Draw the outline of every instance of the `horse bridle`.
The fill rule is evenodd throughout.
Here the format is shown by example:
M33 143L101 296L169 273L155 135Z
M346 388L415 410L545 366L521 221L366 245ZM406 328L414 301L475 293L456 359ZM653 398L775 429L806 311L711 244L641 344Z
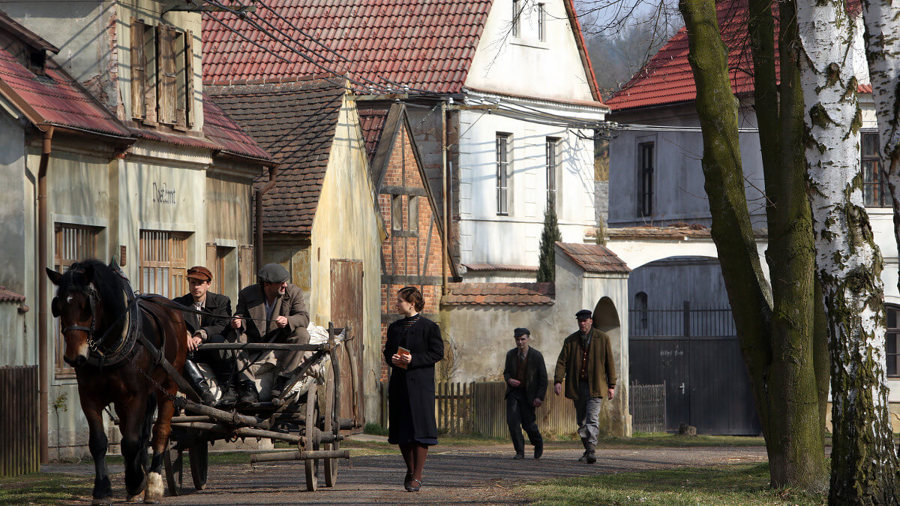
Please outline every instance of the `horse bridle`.
M62 329L62 334L64 335L71 331L82 331L88 333L87 344L92 351L97 351L99 346L108 334L108 330L98 341L94 340L95 325L96 319L95 314L95 310L99 297L98 293L91 283L85 287L79 287L79 291L83 293L88 297L90 309L90 326L88 327L81 325L72 325Z
M138 307L138 297L134 296L126 279L123 289L124 294L129 300L125 309L119 317L111 323L99 339L95 337L96 323L96 307L99 302L99 294L91 283L78 289L87 296L89 301L91 322L89 327L81 325L71 325L61 330L64 335L71 331L82 331L88 334L87 342L90 352L88 356L88 364L102 367L106 365L112 365L123 360L133 346L135 340L134 336L137 332L138 319L137 314L129 314ZM116 349L104 352L100 348L121 320L126 318L130 319L123 330L123 337Z

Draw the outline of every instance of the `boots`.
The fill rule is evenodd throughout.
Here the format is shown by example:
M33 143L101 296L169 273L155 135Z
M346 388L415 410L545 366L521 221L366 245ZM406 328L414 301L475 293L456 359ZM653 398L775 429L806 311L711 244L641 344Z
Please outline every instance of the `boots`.
M595 445L589 443L587 448L585 457L588 464L593 464L597 461L595 454Z
M240 391L237 403L237 407L245 407L254 405L259 403L259 395L255 383L251 380L245 380L240 381Z
M238 399L238 395L234 380L227 383L227 387L222 397L219 401L216 407L222 409L229 409L234 407Z
M215 397L211 392L209 384L195 363L191 360L186 360L184 366L184 370L193 387L201 397L203 404L211 406L215 403Z

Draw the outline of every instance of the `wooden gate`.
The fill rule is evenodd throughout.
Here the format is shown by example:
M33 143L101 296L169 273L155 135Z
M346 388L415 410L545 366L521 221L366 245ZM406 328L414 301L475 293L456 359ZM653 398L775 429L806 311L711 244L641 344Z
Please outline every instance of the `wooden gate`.
M645 385L666 383L666 430L675 431L682 422L695 426L700 433L712 434L753 435L761 433L761 429L756 412L749 378L741 353L730 309L691 309L687 303L683 309L649 310L630 310L629 340L630 376L632 382Z
M331 259L331 317L336 327L343 327L349 323L352 337L342 348L345 352L341 354L341 418L353 418L357 428L365 426L364 413L364 399L362 385L362 361L364 331L363 324L363 268L362 261ZM355 377L356 383L351 379Z
M26 366L24 367L0 367L0 476L13 476L40 471L40 437L38 399L38 366Z

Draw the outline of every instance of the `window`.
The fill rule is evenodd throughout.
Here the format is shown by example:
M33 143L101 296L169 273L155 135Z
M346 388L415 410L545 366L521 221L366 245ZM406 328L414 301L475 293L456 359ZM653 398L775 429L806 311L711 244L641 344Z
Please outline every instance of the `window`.
M188 288L185 277L187 266L187 241L188 233L162 231L142 230L140 234L140 290L144 293L155 293L170 298L177 297L187 293Z
M521 9L519 0L512 0L512 24L511 31L513 37L518 37L520 34L520 23Z
M863 193L865 207L890 207L890 197L885 176L882 170L882 165L879 153L879 135L875 133L865 133L861 133L861 161L863 176Z
M74 263L81 260L98 256L98 249L99 235L102 228L78 225L56 223L55 228L54 253L54 270L61 273ZM54 318L55 335L59 336L57 340L56 365L56 376L61 377L74 377L74 369L63 361L65 350L65 343L59 325L59 319Z
M511 135L498 133L496 139L496 157L497 175L496 179L497 191L497 215L508 215L509 199L509 193L508 189L509 179L509 165L510 143Z
M213 278L211 289L216 293L228 295L234 301L233 294L237 294L237 270L236 265L237 261L236 248L223 246L214 245L215 251L215 262L212 268Z
M418 233L418 207L419 198L414 196L409 196L409 206L408 210L409 214L408 219L408 230L413 233Z
M900 329L898 323L898 313L900 313L900 306L888 305L886 303L885 308L887 319L886 340L885 342L886 366L887 377L900 377Z
M547 137L546 142L546 176L547 202L548 210L551 206L555 211L557 208L557 183L559 175L559 149L560 143L559 139Z
M654 162L654 142L646 142L638 144L639 164L639 201L638 212L639 216L645 217L652 216L653 208L653 184Z
M395 231L403 230L402 213L402 195L391 195L391 229Z
M188 31L180 31L171 26L161 25L154 26L147 25L140 20L133 20L131 30L132 108L132 117L146 124L161 123L184 129L193 127L192 99L193 95L193 66L192 33Z
M638 315L638 323L639 329L648 329L648 298L646 292L638 292L635 296L635 309Z
M538 33L538 37L539 41L545 41L546 33L546 27L545 4L543 3L537 3L537 15Z

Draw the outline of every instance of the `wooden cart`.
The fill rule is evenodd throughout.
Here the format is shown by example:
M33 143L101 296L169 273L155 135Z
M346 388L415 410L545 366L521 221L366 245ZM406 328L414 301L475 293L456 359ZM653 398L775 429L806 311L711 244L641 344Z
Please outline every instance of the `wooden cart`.
M341 418L341 374L338 347L350 338L350 328L337 329L329 322L327 342L323 344L233 343L202 344L200 349L262 351L298 350L312 352L292 375L285 394L269 402L261 402L245 409L227 411L179 397L176 401L178 411L172 420L172 431L165 461L166 478L170 495L178 495L183 491L184 453L188 452L191 479L197 491L206 487L207 479L209 445L216 441L250 437L282 441L297 445L297 451L273 451L251 455L251 463L303 460L305 467L306 489L314 492L318 487L319 462L323 464L325 485L331 487L335 485L338 473L338 459L350 459L349 450L340 450L341 430L352 428L353 420ZM311 382L298 392L292 392L293 387L307 376L309 369L330 358L331 369L323 385L315 381Z

